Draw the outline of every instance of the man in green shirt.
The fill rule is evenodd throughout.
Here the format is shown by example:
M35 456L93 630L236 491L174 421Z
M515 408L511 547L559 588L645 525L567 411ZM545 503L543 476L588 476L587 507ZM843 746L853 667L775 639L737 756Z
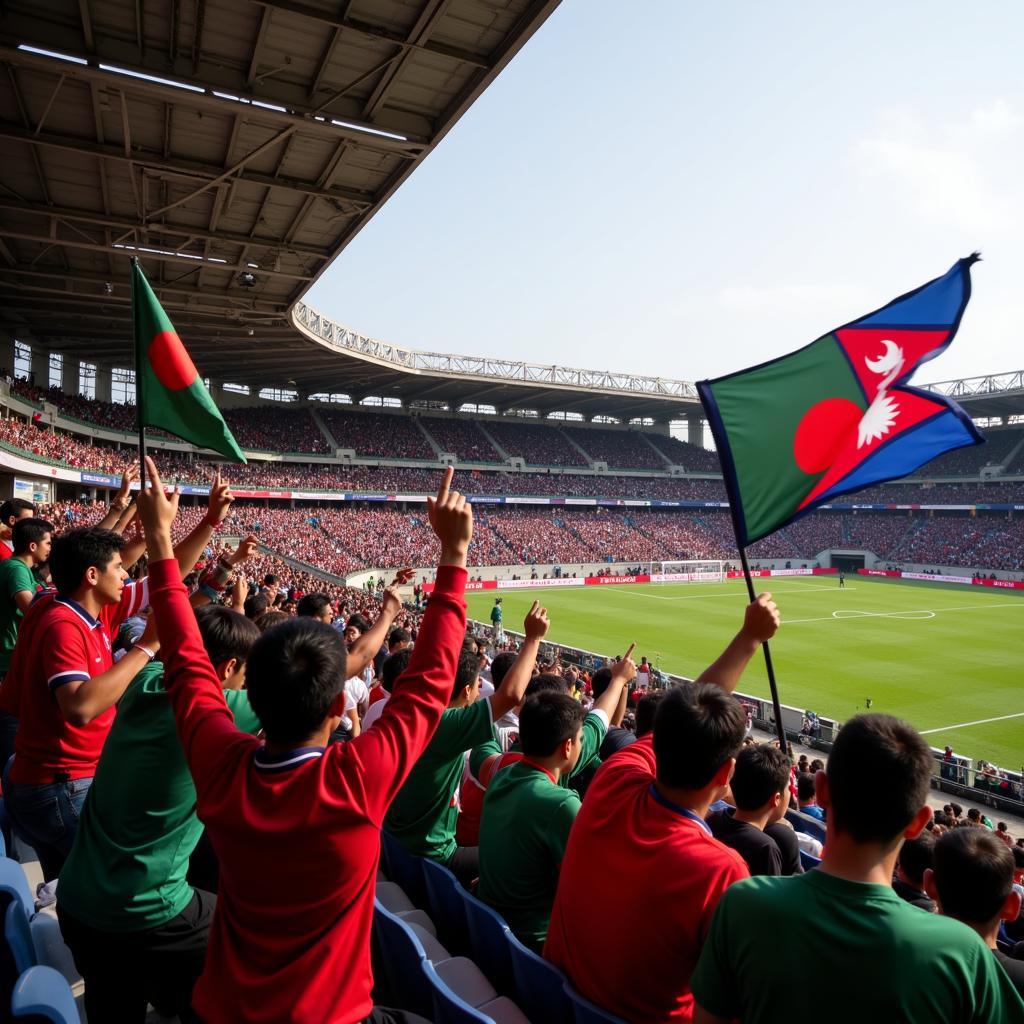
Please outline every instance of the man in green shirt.
M40 587L32 570L49 559L53 527L48 521L31 516L17 519L11 527L12 556L0 562L0 682L9 670L21 622ZM0 711L0 771L13 753L18 719Z
M487 698L479 700L480 655L465 644L458 666L451 699L434 735L389 808L383 828L413 854L429 857L445 865L467 884L477 877L479 859L478 847L458 847L455 838L458 810L456 798L467 750L494 738L493 723L521 702L531 678L540 644L548 628L547 612L535 600L524 621L525 638L518 656L497 690Z
M492 609L490 617L492 624L492 638L495 644L500 644L504 642L502 623L503 617L502 598L495 598L495 603Z
M966 1024L1022 1024L1024 1004L982 939L965 924L911 907L892 890L891 878L902 841L919 835L932 815L927 802L933 757L927 744L910 725L886 715L869 714L853 718L840 730L826 769L816 777L819 804L828 809L826 842L821 867L800 876L748 878L730 887L720 901L691 984L695 1001L694 1024L724 1024L736 1018L747 1024L773 1024L793 1015L793 978L800 978L799 996L804 1005L828 1007L829 1024L897 1020L909 1024L957 1021Z
M539 953L545 940L558 878L558 874L572 825L581 804L577 792L558 786L558 779L572 770L580 755L585 711L569 694L547 691L525 700L518 719L522 758L499 771L488 788L484 799L479 841L480 865L479 898L502 914L517 938Z
M144 1022L148 1002L169 1013L188 1013L193 985L202 970L216 898L210 893L193 889L186 880L189 858L204 828L196 815L196 792L180 742L163 679L163 665L153 662L137 674L122 697L81 816L73 847L62 869L57 890L57 906L62 932L85 982L85 1002L90 1021ZM249 619L218 604L197 610L197 617L207 653L224 686L226 699L239 729L254 734L260 727L244 689L246 656L261 633Z

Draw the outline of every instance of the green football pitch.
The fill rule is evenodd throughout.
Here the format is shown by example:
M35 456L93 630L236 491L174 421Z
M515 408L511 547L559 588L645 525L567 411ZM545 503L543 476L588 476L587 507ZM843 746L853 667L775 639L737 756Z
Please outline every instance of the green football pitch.
M870 697L873 710L895 714L912 722L936 748L949 743L959 753L1016 769L1024 763L1024 592L847 577L845 589L839 589L837 577L777 577L755 581L759 590L771 590L784 621L771 645L781 702L843 721L864 708ZM742 580L723 583L607 586L502 591L505 627L521 631L523 617L535 597L548 608L551 624L548 641L611 656L637 641L637 661L642 654L666 672L693 677L715 658L740 625L747 597ZM770 695L761 655L752 662L740 684L740 691L763 697ZM470 617L488 622L495 592L467 593Z

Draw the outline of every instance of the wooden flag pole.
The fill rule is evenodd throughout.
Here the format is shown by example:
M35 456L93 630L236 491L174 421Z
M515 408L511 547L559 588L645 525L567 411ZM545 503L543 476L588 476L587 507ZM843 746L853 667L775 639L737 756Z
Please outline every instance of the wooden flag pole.
M135 375L137 420L140 478L140 491L146 487L146 466L145 461L147 453L146 444L143 390L141 386L140 361L141 340L139 334L138 299L137 301L135 273L139 265L138 257L132 256L131 260L132 270L132 282L131 293L132 301L133 335L135 359Z

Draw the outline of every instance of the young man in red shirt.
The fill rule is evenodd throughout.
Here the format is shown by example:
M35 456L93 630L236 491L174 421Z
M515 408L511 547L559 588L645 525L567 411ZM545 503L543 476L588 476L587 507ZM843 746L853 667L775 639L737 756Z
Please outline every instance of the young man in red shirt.
M743 627L720 658L694 683L669 691L659 703L652 734L618 751L597 773L574 824L562 864L544 954L567 974L574 987L589 1000L634 1024L662 1024L667 1020L689 1020L694 1009L689 983L717 903L729 885L749 875L741 856L713 838L705 819L711 804L725 793L745 735L746 718L742 705L731 696L745 667L762 642L774 635L780 616L767 593L748 606Z
M26 500L18 498L12 498L0 504L0 557L0 561L8 559L13 556L13 546L11 542L14 524L20 519L35 516L36 512L34 505Z
M116 664L113 660L111 641L121 623L149 604L148 580L129 583L120 552L128 546L121 535L100 527L74 529L57 537L51 547L50 570L57 593L37 599L22 622L11 666L0 690L0 710L19 719L13 757L4 771L3 797L16 831L36 849L45 880L56 879L73 842L80 812L115 713L115 705L137 673L155 657L158 644L153 626ZM190 573L234 499L218 475L210 493L208 512L202 522L175 548L179 578ZM167 502L176 512L176 498Z
M165 679L197 795L197 808L222 868L205 969L194 990L193 1007L205 1024L344 1024L387 1019L373 1008L370 936L381 824L388 806L437 727L448 701L465 631L465 565L472 532L472 506L450 489L451 468L437 495L428 501L428 518L442 545L436 583L407 672L400 678L378 722L349 743L327 745L343 708L346 655L344 641L331 626L299 617L269 629L253 647L247 666L247 694L265 733L265 743L237 730L202 645L188 599L171 558L170 526L173 516L151 460L146 471L153 484L139 499L151 560L151 601L164 645Z

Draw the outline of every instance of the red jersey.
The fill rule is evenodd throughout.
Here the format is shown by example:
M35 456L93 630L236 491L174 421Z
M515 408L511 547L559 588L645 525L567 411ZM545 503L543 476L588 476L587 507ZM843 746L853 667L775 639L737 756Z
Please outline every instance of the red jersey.
M388 807L436 729L450 697L465 629L465 569L440 567L437 586L422 625L421 639L376 724L348 743L270 756L258 740L237 730L202 643L195 618L173 560L151 566L152 602L163 637L166 684L197 793L197 808L221 865L220 889L203 973L193 991L193 1006L206 1024L354 1024L365 1019L373 1009L370 937L381 824Z
M459 793L459 815L457 820L456 839L458 845L471 847L479 845L479 835L484 798L488 787L498 770L523 759L524 755L519 752L507 752L490 757L481 768L479 778L473 775L467 760Z
M113 664L110 635L123 621L148 605L148 584L145 580L124 586L120 602L105 607L97 620L73 599L49 593L37 598L22 621L9 672L0 687L0 709L20 719L10 777L17 784L37 785L54 783L56 775L74 779L92 777L116 712L114 706L82 727L67 722L54 693L61 685L88 680L109 670Z
M656 762L650 735L618 751L596 774L570 833L543 955L562 969L582 995L633 1024L658 1024L667 1020L692 1020L693 1001L689 983L719 899L731 883L750 875L741 855L717 841L700 817L665 800L654 787Z
M7 542L0 540L0 562L13 556L13 549Z

